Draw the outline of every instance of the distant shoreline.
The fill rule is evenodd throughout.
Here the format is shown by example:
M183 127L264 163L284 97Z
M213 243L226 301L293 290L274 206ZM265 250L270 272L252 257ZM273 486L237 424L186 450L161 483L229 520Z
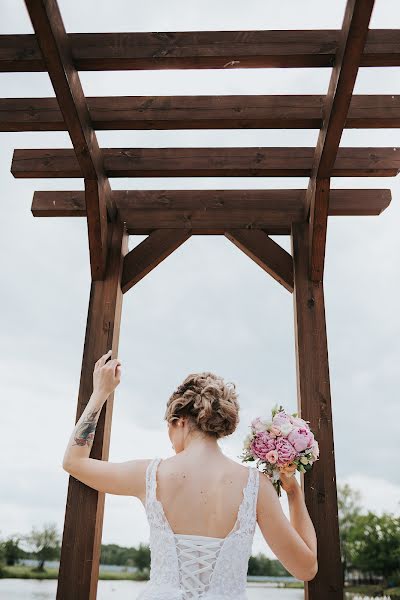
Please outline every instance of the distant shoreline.
M3 567L3 574L1 579L58 579L58 569L49 567L43 572L39 572L35 571L30 567L23 565L18 565L14 566L7 566ZM400 599L400 587L384 589L376 585L362 585L358 586L347 586L345 592L362 595L368 595L380 593L394 599ZM148 581L146 574L142 574L120 571L118 572L105 570L106 565L103 565L99 574L99 580L119 580ZM257 579L252 577L252 579L247 581L250 587L261 587L290 588L303 589L304 585L302 581L286 582L280 582L268 581L261 579Z
M16 565L14 566L5 566L3 569L3 575L0 579L10 578L31 579L58 579L59 568L45 567L44 571L40 572L29 566L23 565ZM125 571L106 571L106 565L102 565L99 572L99 580L121 580L144 581L148 581L148 576L146 573L142 574ZM262 584L269 587L287 587L304 588L303 582L299 581L288 582L282 581L274 582L252 576L248 583L257 585Z

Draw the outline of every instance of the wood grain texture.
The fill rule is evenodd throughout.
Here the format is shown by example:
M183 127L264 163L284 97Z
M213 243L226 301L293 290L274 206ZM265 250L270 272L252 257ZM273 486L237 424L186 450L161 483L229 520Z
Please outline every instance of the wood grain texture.
M305 197L307 190L297 189L256 190L244 189L242 190L113 190L113 199L122 218L131 227L149 227L153 221L157 224L155 228L172 226L176 227L188 225L207 226L210 219L246 220L247 228L263 228L260 219L282 225L286 225L295 221L302 221L306 218ZM391 189L331 189L329 199L329 214L335 216L358 216L379 215L389 206L392 196ZM85 199L82 191L49 191L34 192L32 204L32 214L36 217L86 217Z
M181 229L192 229L192 233L196 232L201 233L211 230L224 234L226 229L261 229L273 233L290 235L290 223L306 219L305 200L306 189L287 189L258 190L245 189L241 190L113 190L113 198L121 219L126 223L129 233L136 234L148 234L154 229L168 228ZM391 201L391 189L335 189L330 191L328 214L334 216L357 216L378 215L388 207ZM34 193L31 210L35 217L86 217L84 193L80 191L38 191Z
M309 208L310 236L310 267L312 280L319 281L323 279L329 198L330 177L334 176L334 168L337 158L339 146L347 118L356 78L367 38L370 19L374 5L374 0L348 0L346 6L343 22L341 39L337 51L335 65L332 71L324 108L324 120L316 145L313 167L307 194L307 204Z
M224 96L156 96L90 97L86 99L93 128L97 130L146 130L205 129L282 129L298 128L313 129L321 129L323 122L323 114L324 96L310 95L268 96L270 95ZM2 98L0 102L0 131L62 131L67 129L56 98ZM356 95L352 98L344 128L400 128L400 96L388 95Z
M70 136L81 173L85 180L88 228L88 236L92 277L94 279L103 279L107 257L106 251L107 235L107 217L114 218L115 208L112 202L110 185L104 171L102 155L92 125L78 73L73 62L69 41L56 0L25 0L26 5L36 36L41 53L55 92L57 101L67 130Z
M233 229L225 232L225 236L235 245L279 283L289 291L293 293L293 263L291 255L267 235L264 231L243 229Z
M312 178L312 187L309 188L312 194L312 207L314 208L310 213L309 219L310 227L310 252L309 259L311 278L315 281L319 281L323 279L324 266L325 262L325 252L328 220L330 192L330 178Z
M309 276L309 223L305 222L292 224L291 246L294 269L294 319L298 408L299 416L308 421L320 447L320 457L306 475L301 475L301 483L308 511L316 531L318 542L318 572L314 579L304 582L306 600L343 600L344 586L341 563L338 518L335 457L326 327L323 282L313 282Z
M68 486L56 600L71 598L78 600L92 600L96 599L104 509L105 493L99 493L70 475L68 482ZM81 373L75 423L78 421L87 404L93 389L93 371L95 362L111 348L113 358L117 358L121 317L122 301L121 280L123 259L128 250L128 236L122 222L117 220L108 226L108 242L109 258L104 279L91 282ZM99 460L108 460L114 395L111 394L102 408L98 422L90 457Z
M337 30L247 30L237 31L99 33L69 33L68 38L71 46L74 65L79 70L85 70L184 69L211 69L297 67L332 67L335 63L341 32ZM26 34L0 35L0 72L45 71L45 66L34 35ZM400 30L374 29L369 32L360 66L400 66Z
M201 177L206 176L237 177L284 177L311 176L314 153L313 147L271 147L213 148L107 148L103 150L105 170L108 177ZM80 177L81 171L74 152L68 149L18 149L14 151L11 170L16 178L70 178ZM400 151L396 148L355 148L339 148L332 175L339 177L395 176L400 168Z
M132 249L125 257L123 267L121 288L123 293L125 293L173 252L191 236L191 231L163 229L165 230L155 230L144 240L137 246Z

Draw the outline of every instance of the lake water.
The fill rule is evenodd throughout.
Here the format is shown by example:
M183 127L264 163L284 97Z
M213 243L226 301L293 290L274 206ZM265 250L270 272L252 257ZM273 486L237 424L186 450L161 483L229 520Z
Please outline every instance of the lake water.
M0 579L0 600L54 600L56 597L57 580L44 580ZM97 598L99 600L135 600L142 589L146 582L123 581L113 581L99 580ZM249 600L304 600L304 594L303 590L299 590L276 588L263 584L255 584L251 583L248 587L248 596Z
M54 600L56 596L57 580L48 580L0 579L0 600ZM142 589L146 582L124 581L115 581L99 580L97 600L135 600ZM304 590L288 589L271 587L271 585L265 584L261 584L249 583L247 590L248 600L304 600Z

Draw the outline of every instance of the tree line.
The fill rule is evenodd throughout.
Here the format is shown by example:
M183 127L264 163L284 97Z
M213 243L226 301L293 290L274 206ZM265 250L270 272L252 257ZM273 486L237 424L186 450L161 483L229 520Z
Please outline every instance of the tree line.
M400 517L385 512L378 516L371 511L361 512L360 493L346 484L338 487L338 512L342 563L345 578L355 572L369 578L376 577L386 584L400 585ZM27 558L37 560L36 571L45 571L45 561L59 560L61 548L61 537L54 523L47 523L40 529L33 527L30 533L26 535L16 533L0 539L0 577L4 576L6 567L16 565L20 559ZM100 564L107 565L130 566L136 568L139 573L148 573L150 566L150 549L148 544L141 543L136 547L125 547L114 544L101 544ZM261 552L249 559L248 575L273 576L286 576L290 575L278 560L268 558Z

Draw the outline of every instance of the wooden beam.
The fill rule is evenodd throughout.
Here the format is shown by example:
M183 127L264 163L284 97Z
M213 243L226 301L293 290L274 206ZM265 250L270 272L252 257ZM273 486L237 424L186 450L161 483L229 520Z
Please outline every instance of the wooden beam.
M292 128L321 129L323 122L323 107L325 96L307 95L293 95L285 96L273 95L217 96L156 96L90 97L86 99L93 128L97 130L134 130L219 129L249 129L254 128L287 129ZM67 129L56 98L0 98L0 131L62 131ZM345 123L345 128L400 128L400 96L386 95L359 95L352 98L348 116Z
M300 417L309 421L320 447L320 458L306 475L301 474L301 483L309 513L317 534L318 572L314 579L304 582L305 596L308 600L343 600L344 587L343 582L340 551L333 428L325 315L323 282L313 282L309 276L309 227L308 222L292 224L291 246L294 268L294 314L298 409Z
M191 231L163 230L155 230L144 240L127 254L124 260L121 288L123 293L125 293L189 238L191 235Z
M353 94L345 123L345 128L400 128L400 95L361 95Z
M224 232L226 237L264 270L289 291L293 293L293 263L291 255L272 239L263 231L258 230L237 229Z
M390 204L392 197L391 189L330 189L328 215L333 216L369 216L381 214Z
M292 220L304 220L305 216L304 206L305 190L131 190L128 191L114 191L113 196L121 219L125 221L130 233L149 233L154 229L187 229L204 233L218 230L222 235L226 229L239 228L265 229L289 233ZM32 205L33 216L85 216L83 192L35 192Z
M349 110L351 99L366 38L370 19L375 0L348 0L343 23L343 40L338 51L337 58L330 81L325 106L325 115L323 127L320 132L317 143L313 169L316 177L321 178L330 177L335 163L337 153Z
M65 124L71 139L79 168L79 177L83 176L85 180L85 194L87 210L88 233L92 279L103 279L107 258L106 251L107 229L107 210L111 221L115 216L115 208L112 202L110 185L104 171L101 153L92 125L78 73L73 62L69 41L56 0L25 0L28 11L45 65L50 77Z
M113 198L121 219L125 222L129 233L136 234L148 234L154 229L192 229L192 233L219 229L221 235L228 229L259 229L266 230L271 234L279 232L289 235L291 222L302 221L306 218L305 205L306 190L297 189L253 190L137 190L113 191ZM329 208L329 216L356 216L378 215L388 207L391 201L391 189L339 189L330 191ZM84 193L80 191L36 191L34 195L31 210L34 217L86 217Z
M287 67L330 67L334 65L341 32L337 30L247 30L237 31L99 33L69 33L68 37L72 50L74 64L78 70L87 70L180 69L213 69ZM0 72L46 71L34 34L0 35ZM360 66L400 66L400 30L376 29L370 30Z
M334 176L334 170L341 138L348 114L352 95L368 32L369 24L375 0L348 0L342 26L342 38L336 56L336 61L331 76L325 106L325 118L317 142L311 178L307 195L307 204L309 208L310 236L310 268L312 280L317 281L322 280L324 268L330 181L330 177Z
M108 148L103 150L105 170L108 177L201 177L205 176L240 177L288 177L311 176L313 162L314 148L281 147L215 148L183 148ZM80 176L80 168L73 151L68 149L19 149L14 151L11 171L16 178L74 178ZM332 176L340 177L395 176L400 168L400 151L396 148L355 148L339 148Z
M307 191L306 198L310 198L311 204L309 218L310 251L309 262L311 277L313 281L321 281L323 278L325 258L325 251L329 209L330 187L331 178L319 178L311 177L309 187Z
M65 513L57 591L57 599L94 600L98 583L99 565L104 509L105 494L98 492L71 476L68 480L68 490ZM92 280L91 284L78 399L75 424L79 419L87 404L93 389L93 371L95 362L111 348L113 359L118 355L118 349L122 304L121 279L123 260L128 251L128 236L123 223L117 219L108 226L108 261L104 280ZM98 422L90 457L99 460L108 460L109 453L114 394L111 394L102 408Z

